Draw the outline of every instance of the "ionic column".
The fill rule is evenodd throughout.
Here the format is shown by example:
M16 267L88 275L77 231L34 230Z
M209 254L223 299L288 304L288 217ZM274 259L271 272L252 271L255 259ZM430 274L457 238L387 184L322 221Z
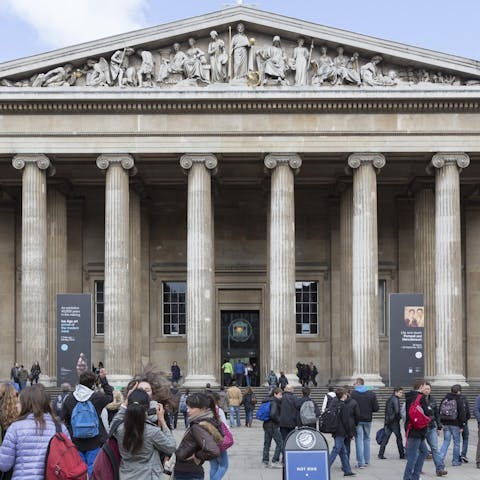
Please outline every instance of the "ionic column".
M341 194L340 201L340 283L341 287L340 298L340 324L342 352L337 356L340 360L341 372L341 376L337 383L351 383L353 371L352 346L352 234L353 212L353 191L351 187L345 187Z
M134 160L130 155L124 154L100 155L96 163L99 168L106 171L105 222L105 263L104 286L104 308L105 330L104 342L105 354L105 366L109 374L110 381L117 384L125 384L130 380L133 367L131 360L130 281L129 275L130 269L129 259L130 253L129 246L130 242L129 233L129 171L134 168Z
M50 161L45 155L37 154L28 155L23 154L14 156L12 163L16 169L23 170L22 179L22 265L21 288L22 332L22 351L19 359L29 370L34 361L39 361L41 367L45 368L48 363L47 337L48 327L48 287L47 264L47 199L46 172L50 165ZM42 381L49 379L42 375Z
M215 292L214 249L211 183L211 173L217 167L217 158L211 154L185 154L180 161L181 167L188 173L187 228L187 292L186 296L187 324L187 351L188 371L184 385L189 387L204 386L208 382L212 385L218 385L215 375L217 364L215 354Z
M424 333L425 351L425 377L432 378L435 374L435 358L436 354L435 331L435 194L433 188L423 188L415 194L414 221L414 292L423 293L424 297L425 325Z
M48 315L48 363L43 370L46 373L51 377L56 377L57 338L56 297L58 293L67 293L67 205L66 196L55 188L49 188L47 195L47 225L48 245L47 249L48 291L49 312Z
M270 346L270 361L268 367L278 373L283 371L291 384L298 385L298 378L295 374L296 354L295 295L295 222L294 191L294 175L299 169L302 163L301 158L296 154L270 154L266 156L264 163L267 169L271 170L269 253L269 269L268 273L269 283Z
M435 385L441 385L450 386L455 383L466 384L464 375L463 362L462 284L461 269L461 221L460 198L460 171L468 166L470 162L468 155L461 153L440 153L433 156L432 165L436 169L435 178L435 290L436 316L436 373L434 381Z
M352 323L353 357L353 377L363 377L367 385L383 385L379 371L378 302L378 251L377 218L377 196L376 169L382 168L386 163L384 155L375 153L353 154L348 157L348 166L353 169L353 229L352 244L353 248L352 257Z

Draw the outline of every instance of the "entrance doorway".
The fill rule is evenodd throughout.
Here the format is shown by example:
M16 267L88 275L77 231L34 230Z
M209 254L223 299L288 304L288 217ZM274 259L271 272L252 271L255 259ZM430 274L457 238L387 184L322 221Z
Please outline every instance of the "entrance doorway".
M258 386L259 378L259 359L260 335L259 314L259 310L221 310L221 351L222 359L228 359L232 364L234 368L236 363L240 361L246 366L250 364L253 368L251 379L252 386ZM243 379L242 385L245 386L247 379Z

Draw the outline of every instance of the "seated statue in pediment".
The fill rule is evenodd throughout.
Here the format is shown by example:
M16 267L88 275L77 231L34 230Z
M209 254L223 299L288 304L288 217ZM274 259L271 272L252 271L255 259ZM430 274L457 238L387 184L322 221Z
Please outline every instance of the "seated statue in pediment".
M274 80L282 85L288 85L288 81L286 79L286 72L288 68L287 57L284 51L281 47L280 37L276 35L273 39L272 46L261 48L256 52L257 58L257 64L259 68L262 85L266 85L269 80Z
M130 65L129 59L135 52L133 48L125 48L122 50L118 50L112 55L110 63L111 77L112 83L121 87L126 86L136 86L137 82L137 76L135 67Z
M320 86L326 81L335 82L335 72L333 66L333 61L331 57L327 55L327 47L322 46L320 50L322 54L317 58L312 61L313 66L316 71L312 79L312 85Z
M190 47L186 52L186 57L183 64L184 72L187 79L192 80L197 80L206 84L210 83L210 66L208 63L204 52L196 46L196 40L193 38L189 38L188 42Z

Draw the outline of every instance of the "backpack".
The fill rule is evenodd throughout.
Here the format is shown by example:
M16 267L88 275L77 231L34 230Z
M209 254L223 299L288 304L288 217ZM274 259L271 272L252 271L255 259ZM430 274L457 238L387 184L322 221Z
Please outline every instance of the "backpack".
M453 421L458 419L458 414L457 403L456 399L448 399L446 396L441 403L439 412L441 421Z
M75 438L90 438L98 436L99 432L99 419L95 408L90 400L82 402L78 401L72 412L71 419L71 424L73 436Z
M327 433L335 433L337 429L338 423L339 403L338 399L333 399L328 405L325 411L321 415L319 419L319 428L320 432Z
M420 402L423 395L419 394L415 400L410 406L408 412L409 419L407 431L407 437L410 430L421 430L428 426L432 419L424 413L423 408L420 406Z
M121 457L119 450L118 443L115 437L113 436L121 422L117 421L112 424L109 437L100 450L95 459L91 476L90 475L90 480L119 480L119 472Z
M47 449L45 467L45 480L87 480L87 473L88 467L83 461L76 447L68 437L62 431L60 424L55 421L56 433L50 440Z
M300 417L302 425L309 425L316 424L317 418L315 414L315 406L313 400L307 400L301 405L300 412Z
M257 410L255 419L259 420L266 422L264 421L269 421L270 417L271 401L267 401L267 402L262 403Z

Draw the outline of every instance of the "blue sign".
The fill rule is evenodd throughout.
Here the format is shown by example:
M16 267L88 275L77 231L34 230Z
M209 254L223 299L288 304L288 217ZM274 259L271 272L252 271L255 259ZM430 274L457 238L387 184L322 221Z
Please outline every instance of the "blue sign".
M286 480L329 480L329 472L328 451L324 450L297 451L285 451L285 462Z

